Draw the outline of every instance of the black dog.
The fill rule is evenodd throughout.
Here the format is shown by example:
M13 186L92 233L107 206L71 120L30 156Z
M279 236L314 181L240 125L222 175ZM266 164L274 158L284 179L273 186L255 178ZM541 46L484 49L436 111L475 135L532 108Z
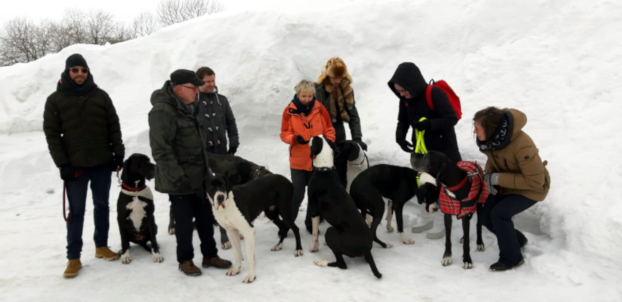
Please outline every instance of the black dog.
M419 173L411 168L382 164L371 167L359 174L352 184L350 194L356 205L361 211L362 215L370 214L373 219L370 227L375 241L385 248L391 248L392 244L387 244L378 239L376 231L384 213L384 202L383 197L389 199L387 218L387 229L392 233L391 220L392 212L395 211L399 235L404 244L414 244L414 241L406 237L403 232L403 217L402 213L404 204L416 195L419 203L431 200L435 201L438 197L438 189L435 181L428 173Z
M159 247L156 239L157 229L154 216L155 209L154 205L152 192L150 188L146 186L146 179L150 180L154 178L155 170L155 165L151 163L149 158L142 154L133 154L124 162L121 177L122 183L122 187L117 204L117 217L121 238L122 249L120 253L122 263L127 264L131 263L131 258L129 250L129 242L133 242L140 245L148 251L152 253L153 262L161 262L164 260L159 251ZM151 248L146 244L151 241Z
M339 177L334 166L333 153L334 147L331 142L320 136L314 137L309 142L313 159L314 171L309 182L308 193L309 208L312 219L313 229L313 239L311 253L319 250L318 230L320 215L332 226L326 230L325 239L327 244L335 254L336 262L329 262L325 260L317 260L313 262L319 266L338 267L342 269L348 268L342 255L353 257L364 256L369 264L374 275L378 278L382 277L376 266L371 253L373 238L368 226L357 209L352 199L340 182Z
M252 283L255 278L255 255L254 251L255 231L253 222L262 211L279 229L279 243L273 247L272 251L282 250L283 241L291 227L296 239L296 249L295 256L303 256L299 231L291 214L291 206L293 194L293 185L288 179L280 175L268 175L242 185L233 186L226 176L217 174L210 180L207 189L207 195L213 207L214 216L218 222L229 233L234 249L236 260L234 267L229 270L227 275L234 276L240 272L242 258L240 242L240 233L244 235L246 244L247 258L249 262L249 275L244 279L244 283ZM283 219L279 219L279 214Z
M360 173L368 169L369 165L369 162L366 154L362 147L355 141L347 140L337 144L337 150L335 157L335 166L342 184L348 193L350 192L350 188L353 181Z
M230 180L233 185L237 185L244 184L260 177L273 174L264 167L263 167L237 156L225 155L209 153L208 160L209 167L211 168L213 173L222 174L226 176ZM229 249L231 244L224 228L220 227L221 239L221 244L223 249ZM169 211L170 217L168 229L170 235L175 233L174 219L173 217L172 206Z
M457 215L462 221L464 235L461 241L463 245L463 269L472 269L472 261L470 256L469 229L471 216L475 212L479 213L488 194L483 177L483 172L480 166L472 162L462 162L458 165L450 160L445 154L435 151L431 151L425 155L412 153L411 162L413 169L426 172L436 176L437 182L441 184L440 208L443 213L446 233L446 246L442 261L443 267L451 264L451 236L452 215ZM481 234L483 225L478 217L477 226L477 250L481 252L485 249ZM460 167L471 167L466 171ZM434 201L429 199L426 203L431 203ZM430 210L434 211L433 205Z

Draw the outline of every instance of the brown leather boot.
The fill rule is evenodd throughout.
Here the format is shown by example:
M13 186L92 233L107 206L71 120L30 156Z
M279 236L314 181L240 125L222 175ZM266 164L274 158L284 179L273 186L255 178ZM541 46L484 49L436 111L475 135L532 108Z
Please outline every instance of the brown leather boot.
M188 261L184 261L179 264L179 270L183 272L185 274L189 276L198 276L202 274L201 270L197 267L194 264L192 260L186 260Z
M119 258L119 254L111 251L107 246L103 246L105 247L97 247L95 257L98 258L103 258L107 261L113 261L118 259Z
M72 259L68 261L67 267L65 271L63 276L66 278L72 278L77 276L78 272L81 268L81 262L79 258L75 259Z
M204 258L202 264L203 268L214 267L224 269L230 268L232 266L232 262L227 260L221 259L220 257L216 256L217 257L208 258Z

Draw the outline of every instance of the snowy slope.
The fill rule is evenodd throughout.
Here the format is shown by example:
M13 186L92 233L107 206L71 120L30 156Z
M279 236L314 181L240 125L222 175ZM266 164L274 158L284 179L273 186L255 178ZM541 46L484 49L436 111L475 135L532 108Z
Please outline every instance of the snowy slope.
M76 45L32 63L0 68L0 233L3 237L0 280L1 300L33 300L39 298L55 300L109 300L134 296L139 300L257 299L355 301L378 299L440 301L456 299L483 300L620 301L622 292L619 281L622 276L622 208L616 189L622 184L622 161L618 160L622 122L620 118L622 43L620 37L622 4L612 1L457 1L364 1L332 6L323 5L304 12L263 11L217 14L175 25L149 37L110 46ZM288 238L283 252L268 252L277 239L274 225L257 222L257 283L248 286L240 283L248 269L244 261L241 276L225 277L223 271L205 270L201 278L188 278L176 272L175 239L163 232L168 220L168 197L156 193L156 218L162 233L158 236L166 262L153 265L147 252L132 248L134 262L128 266L94 259L91 236L94 224L87 218L84 232L83 269L77 279L68 281L61 278L65 265L65 230L61 215L62 184L47 149L41 126L45 99L54 89L67 56L77 52L85 55L97 84L110 94L119 113L127 152L149 154L147 114L150 109L149 97L176 68L195 69L205 64L216 71L219 90L231 100L241 134L240 155L288 177L287 146L278 140L281 112L293 95L293 86L301 79L315 80L328 57L341 56L349 66L371 162L408 165L408 156L393 142L398 101L386 84L399 62L415 61L427 79L446 79L462 99L464 116L456 128L463 159L484 160L475 147L470 118L476 111L490 105L519 108L530 118L525 130L535 140L552 176L552 188L547 200L515 218L516 226L525 231L530 243L525 249L526 265L517 270L501 274L488 272L488 266L497 260L496 239L485 229L486 252L472 252L475 268L465 272L460 266L459 223L453 223L454 265L445 268L440 265L444 241L427 240L423 234L409 234L417 243L413 246L402 245L396 236L379 227L379 236L397 246L389 250L374 248L373 253L384 279L376 281L363 259L347 259L348 271L314 267L314 259L333 259L330 250L323 246L318 254L308 254L310 235L303 233L304 258L293 258L293 238ZM114 206L119 188L111 188L111 225L109 246L120 249ZM421 217L417 204L407 205L405 221L407 230ZM221 256L232 259L232 251L221 251ZM89 203L87 215L93 214Z

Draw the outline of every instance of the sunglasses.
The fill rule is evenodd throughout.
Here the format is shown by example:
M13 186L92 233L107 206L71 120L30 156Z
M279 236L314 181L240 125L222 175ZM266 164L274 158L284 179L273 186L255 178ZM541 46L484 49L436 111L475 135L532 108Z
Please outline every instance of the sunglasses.
M195 90L199 88L197 87L190 87L183 85L179 85L185 88L190 89L194 91Z
M71 68L70 71L74 73L78 73L80 71L85 74L88 73L89 69L87 68Z

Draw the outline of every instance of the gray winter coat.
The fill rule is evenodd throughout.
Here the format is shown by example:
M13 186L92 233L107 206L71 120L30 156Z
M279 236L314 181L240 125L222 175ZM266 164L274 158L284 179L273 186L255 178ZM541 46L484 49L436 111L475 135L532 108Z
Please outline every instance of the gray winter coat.
M229 140L229 148L237 148L239 145L239 137L235 119L229 103L225 96L218 94L217 87L214 93L204 93L202 92L197 95L198 103L198 119L203 128L205 135L207 152L221 154L227 154L228 150L227 143L227 136Z
M162 88L154 91L151 97L152 108L149 114L149 122L150 130L149 135L152 154L156 164L155 188L157 192L172 194L187 194L198 193L202 191L203 186L209 177L208 157L206 152L203 131L196 118L174 93L169 80ZM193 112L197 112L196 106Z

